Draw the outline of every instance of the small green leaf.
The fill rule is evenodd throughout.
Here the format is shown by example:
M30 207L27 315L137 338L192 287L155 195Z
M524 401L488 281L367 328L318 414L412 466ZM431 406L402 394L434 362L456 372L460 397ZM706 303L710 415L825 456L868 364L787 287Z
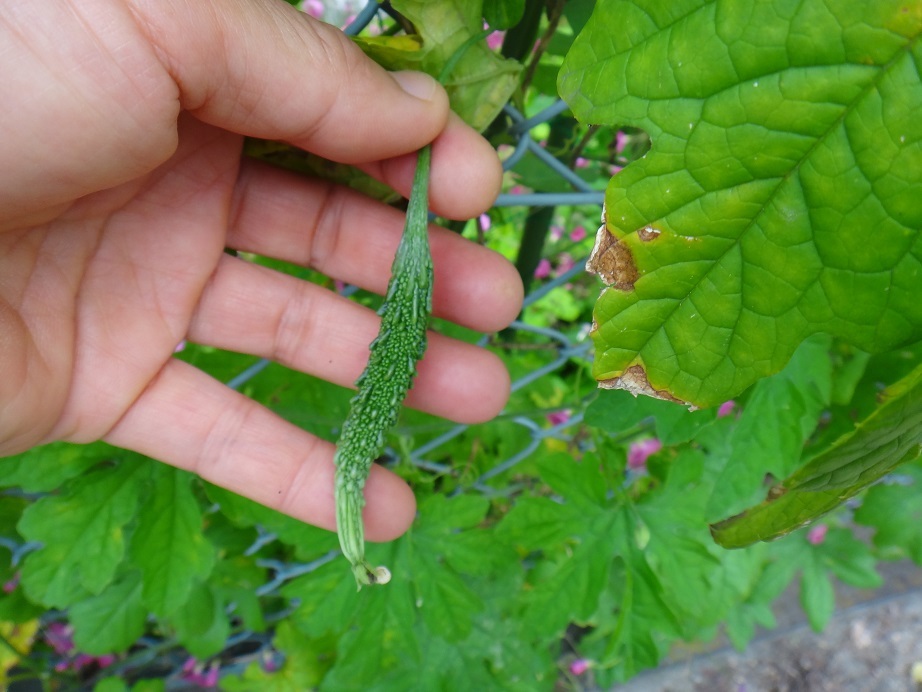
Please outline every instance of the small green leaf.
M128 692L129 688L126 682L119 678L110 677L99 681L93 688L93 692Z
M296 548L298 559L310 560L328 552L337 546L336 534L307 524L275 510L266 507L232 492L210 484L205 484L206 495L219 505L223 514L234 524L242 527L259 526L277 536L279 540Z
M356 596L354 582L352 586L353 598L361 602L361 616L339 637L336 663L323 682L330 689L364 689L376 683L390 671L408 665L422 666L419 637L419 632L412 625L416 620L416 610L408 581L395 578L387 589L364 589ZM392 559L389 564L397 565L400 561Z
M105 459L111 459L116 453L112 447L103 443L80 445L60 442L37 447L18 455L2 459L0 466L0 486L18 486L26 492L47 492L59 488L66 480L78 476L92 466Z
M605 503L606 485L598 460L593 454L576 460L572 455L564 453L556 453L540 459L538 466L541 478L554 490L575 506L598 506Z
M770 540L786 534L833 509L900 465L918 458L922 450L922 364L914 371L884 391L878 408L851 432L843 436L782 483L771 490L767 500L743 513L712 526L712 533L718 544L729 548L745 546L760 540Z
M482 31L481 1L472 0L393 0L392 6L410 21L419 31L422 44L419 50L395 50L395 37L365 38L356 39L360 46L374 59L389 69L417 69L438 77L446 64L464 42ZM517 61L504 59L489 49L483 41L465 52L445 82L453 110L475 129L481 130L490 124L506 103L518 84L518 77L522 67Z
M222 676L221 689L227 692L249 692L256 690L263 692L301 692L314 689L318 686L330 664L324 650L318 651L317 642L304 635L293 626L290 620L283 620L278 624L273 641L273 647L286 656L284 662L278 670L271 672L265 671L258 661L251 663L241 675Z
M679 637L681 632L677 619L663 599L664 589L639 550L629 547L627 558L615 560L610 583L602 601L606 616L614 619L614 628L606 621L598 625L611 633L599 641L596 648L597 652L587 651L592 657L598 659L605 674L600 676L600 683L609 686L614 682L622 682L636 675L643 669L655 667L663 654L659 643L664 639ZM608 615L608 608L612 608L612 615Z
M816 549L826 567L842 582L856 588L867 589L879 588L883 583L883 579L876 569L877 557L866 543L856 538L849 529L834 528L829 530L823 541Z
M548 640L559 637L570 622L587 623L598 607L600 597L609 581L614 553L610 537L624 527L616 518L607 526L599 526L591 534L585 527L579 543L569 553L558 556L530 577L534 587L524 598L526 609L522 616L526 628L542 639Z
M704 427L714 420L715 412L706 410L690 411L677 403L649 397L639 397L622 390L607 390L603 389L589 405L585 415L585 423L616 435L622 434L649 418L653 420L657 438L667 446L689 441Z
M206 579L214 564L214 550L203 534L201 511L190 486L192 476L187 472L162 465L155 466L152 486L146 502L140 508L138 523L131 540L131 559L144 575L142 596L145 605L155 614L161 617L168 616L185 603L194 583Z
M524 15L525 7L525 0L487 0L483 8L484 19L490 28L497 30L503 30L508 29L519 23Z
M794 576L795 568L780 562L770 562L761 569L750 569L752 582L748 583L741 602L727 614L727 633L735 648L742 651L755 634L757 624L771 630L777 625L770 605L783 592ZM759 566L763 565L764 551L760 551L754 556ZM733 554L753 555L753 551L738 551Z
M224 603L219 593L208 584L194 584L188 600L184 607L178 610L170 619L175 628L180 643L194 656L201 659L209 658L222 650L230 633L230 625L224 609Z
M716 479L714 491L708 506L707 516L716 519L741 511L748 505L757 501L764 491L764 479L768 473L776 479L786 478L797 467L802 455L804 444L814 430L821 414L830 401L832 369L828 350L831 341L825 336L811 337L802 344L782 371L757 383L744 407L738 424L730 434L722 455L725 466Z
M127 459L79 478L62 494L42 498L25 511L19 524L19 531L26 539L42 543L42 549L28 555L22 568L22 584L30 599L50 607L65 607L92 594L100 593L111 581L124 555L124 526L135 516L141 485L150 472L153 461L132 456Z
M831 617L835 609L835 595L832 583L821 563L817 560L810 560L804 567L800 587L800 600L812 629L818 632L823 630Z
M241 619L244 627L252 631L261 632L266 631L266 624L263 614L261 599L257 594L258 588L268 582L267 569L256 564L257 558L249 555L226 555L223 559L218 561L209 579L209 584L222 595L224 601L234 603L233 615Z
M539 550L553 547L562 543L572 536L576 527L580 526L582 515L579 506L560 503L545 497L526 497L517 501L516 505L504 518L497 528L497 535L510 544L529 550Z
M879 548L900 550L917 564L922 565L922 467L918 464L912 464L900 472L907 474L904 483L887 485L879 484L869 489L860 506L855 513L855 519L857 523L876 529L872 542Z
M74 604L70 609L70 621L74 627L74 644L80 652L95 655L103 655L127 650L144 632L147 613L141 602L141 578L139 572L130 572L121 579L115 582L99 594Z
M371 544L367 546L368 559L374 564L388 564L394 579L383 589L364 589L357 593L354 581L336 560L287 583L281 591L286 598L297 599L299 606L291 618L299 630L315 638L330 635L338 636L337 660L323 683L331 689L366 688L373 685L378 689L402 689L384 684L383 680L403 679L403 669L422 666L422 651L428 639L437 638L455 644L468 637L484 606L478 593L471 587L469 575L482 573L482 558L492 565L497 558L489 552L505 555L504 545L489 541L490 533L479 527L490 504L480 497L460 495L454 497L432 496L420 502L418 520L404 537L389 544ZM465 562L473 556L475 564ZM474 549L479 544L482 556Z
M334 563L324 565L310 573L289 581L282 589L282 596L297 601L298 607L291 617L298 629L310 636L318 637L342 631L355 617L361 602L357 597L354 581L343 577L341 566ZM398 586L392 583L389 587Z
M739 394L759 379L781 370L800 343L813 333L828 333L869 352L881 352L922 339L922 87L918 65L922 59L922 12L900 0L791 0L741 4L733 0L601 0L568 54L558 81L560 92L581 122L642 127L652 137L652 151L613 177L606 194L606 220L594 264L608 284L595 307L595 378L609 386L652 392L702 406L717 405Z

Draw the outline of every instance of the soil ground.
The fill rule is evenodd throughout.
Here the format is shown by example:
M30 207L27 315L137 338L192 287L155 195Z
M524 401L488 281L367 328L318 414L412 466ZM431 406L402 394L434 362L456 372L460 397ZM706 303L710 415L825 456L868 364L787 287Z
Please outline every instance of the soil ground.
M615 688L614 692L922 692L922 568L909 562L879 565L886 584L879 589L868 591L841 586L837 588L836 613L823 633L811 631L799 606L797 588L792 588L779 600L774 611L779 625L775 630L759 632L745 652L738 652L723 639L696 649L678 647L661 666Z

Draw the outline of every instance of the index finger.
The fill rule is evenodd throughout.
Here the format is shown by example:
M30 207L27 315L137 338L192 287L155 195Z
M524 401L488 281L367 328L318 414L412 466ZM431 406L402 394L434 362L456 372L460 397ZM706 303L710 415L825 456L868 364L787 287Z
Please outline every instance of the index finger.
M376 161L411 152L432 141L444 129L449 113L447 94L433 78L418 72L389 73L367 57L338 29L313 19L278 0L134 0L131 4L139 23L179 88L180 106L202 120L231 131L255 137L283 140L327 158L345 163Z

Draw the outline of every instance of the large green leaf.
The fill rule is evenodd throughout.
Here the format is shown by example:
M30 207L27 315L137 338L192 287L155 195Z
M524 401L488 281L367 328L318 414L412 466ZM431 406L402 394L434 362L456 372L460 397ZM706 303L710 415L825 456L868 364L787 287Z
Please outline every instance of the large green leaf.
M485 529L479 528L489 507L488 501L481 497L460 495L449 499L442 495L434 495L420 502L419 519L403 538L388 544L368 544L368 559L374 564L386 564L394 577L386 588L356 590L347 565L338 559L289 582L282 590L283 595L299 602L292 620L300 630L315 638L338 633L337 660L324 682L332 689L393 689L381 683L385 675L402 675L402 671L423 666L422 651L430 640L437 639L452 647L471 635L475 620L483 609L483 602L470 585L471 576L480 573L484 559L488 564L504 552Z
M726 547L742 547L760 540L769 540L782 536L829 511L867 487L899 465L917 458L922 452L922 365L881 394L883 403L851 433L846 434L779 485L773 488L763 503L741 514L714 525L712 531L716 541Z
M643 127L652 137L653 149L613 178L606 194L606 223L599 235L593 265L607 283L595 310L596 378L603 384L704 406L719 404L763 377L780 370L803 339L817 331L835 335L869 352L880 351L922 339L922 88L920 84L922 1L781 0L745 4L730 0L599 0L593 16L570 50L559 78L559 90L581 121Z
M715 602L710 578L721 571L719 562L711 555L706 533L688 517L701 516L704 494L691 489L680 475L663 492L669 498L661 503L643 501L633 505L620 490L621 479L605 461L588 453L578 462L569 455L550 456L540 464L541 477L555 493L555 498L532 498L527 502L520 501L504 518L499 527L499 537L526 551L543 551L544 557L528 575L529 587L523 592L524 611L521 619L533 637L556 642L571 622L595 626L594 636L604 641L599 655L604 667L610 667L619 680L657 663L660 653L655 641L680 636L679 615L699 609L702 603L711 603L711 612L717 614L723 606ZM701 468L701 459L691 454L675 466ZM680 561L683 569L669 573L675 563Z

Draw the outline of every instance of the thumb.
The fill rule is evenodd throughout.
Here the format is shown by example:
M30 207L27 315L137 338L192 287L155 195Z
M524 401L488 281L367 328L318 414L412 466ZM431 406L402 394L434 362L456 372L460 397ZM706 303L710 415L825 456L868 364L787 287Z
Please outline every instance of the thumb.
M285 141L325 157L345 163L376 161L413 151L433 140L445 128L449 107L446 93L433 78L418 72L389 73L364 55L340 30L313 19L279 0L134 0L134 13L180 90L180 106L205 122L245 135Z

